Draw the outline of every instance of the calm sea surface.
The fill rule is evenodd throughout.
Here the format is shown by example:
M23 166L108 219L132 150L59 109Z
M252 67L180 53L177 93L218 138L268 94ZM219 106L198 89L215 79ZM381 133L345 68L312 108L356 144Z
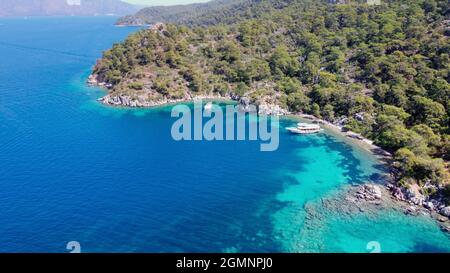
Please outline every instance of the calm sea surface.
M85 81L96 59L115 42L121 41L137 28L117 28L113 26L114 18L93 18L60 18L0 19L0 252L67 252L66 245L68 241L79 241L83 252L279 252L367 252L367 242L378 241L385 252L450 252L450 238L440 230L436 223L427 218L406 216L399 212L389 210L372 213L343 214L322 206L321 200L339 193L346 185L378 180L381 172L380 167L374 158L331 134L303 137L287 135L283 128L294 123L288 120L282 121L279 151L261 154L259 142L174 142L169 133L174 120L170 116L170 107L148 110L113 109L101 105L95 100L104 94L102 90L85 86ZM321 212L313 221L307 215L307 208Z

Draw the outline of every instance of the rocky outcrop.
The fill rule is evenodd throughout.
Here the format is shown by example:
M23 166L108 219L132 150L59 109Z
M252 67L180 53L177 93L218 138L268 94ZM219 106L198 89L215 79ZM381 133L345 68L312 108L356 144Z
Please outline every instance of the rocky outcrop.
M438 196L431 197L422 195L417 189L409 188L408 189L390 184L388 186L393 196L396 200L405 202L411 206L405 212L411 214L416 214L416 211L422 208L431 213L439 214L446 217L450 218L450 206L446 207L444 201Z
M430 202L425 202L423 205L425 208L431 211L433 211L435 208L435 206L433 202L429 201Z
M181 98L173 99L162 97L151 99L145 94L129 96L130 95L121 95L109 94L104 97L99 99L100 102L106 105L115 106L129 107L136 108L142 108L159 106L184 102L205 99L205 100L212 99L228 99L230 98L214 95L201 95L193 97L188 96Z
M450 218L450 206L446 206L448 207L445 207L440 210L440 214L442 215Z
M106 105L120 107L143 108L159 106L197 100L234 100L238 99L230 96L223 96L217 93L193 95L192 93L185 93L183 97L177 98L168 98L152 90L142 90L126 93L115 90L113 85L108 83L102 82L98 74L91 74L87 80L87 84L91 86L95 86L107 89L109 94L97 100Z
M237 100L239 100L239 104L238 107L239 111L246 112L252 112L257 111L256 106L253 105L250 98L246 97L242 97Z
M108 83L103 82L98 79L98 75L93 74L89 76L87 81L88 85L93 86L103 87L109 89L113 87L113 85Z
M151 107L156 106L173 103L181 102L183 100L171 100L167 99L155 100L156 101L146 99L146 98L137 96L133 97L125 95L108 95L98 100L106 105L114 106L118 106L138 108Z
M369 201L380 200L382 197L382 191L380 186L372 184L368 184L359 187L356 193L356 197L360 199L364 199Z
M405 201L406 199L404 194L401 188L400 187L392 186L394 185L389 185L389 186L391 190L392 194L394 197L395 198L400 201Z
M99 85L99 81L98 80L97 75L91 74L88 78L87 83L89 84L87 85L93 86L97 86Z
M289 111L281 107L277 101L269 97L263 97L256 100L249 98L251 97L243 96L245 97L233 98L239 101L239 110L247 112L253 112L255 109L259 115L272 116L282 116L290 114Z
M444 206L442 201L434 199L425 198L421 205L416 205L409 199L420 198L418 195L412 195L410 190L408 198L407 190L390 184L384 185L367 184L352 188L351 187L342 202L347 204L348 207L353 207L353 210L367 213L371 210L375 209L392 208L402 211L406 214L414 216L430 216L438 222L442 230L446 232L450 232L450 206Z
M264 102L258 105L258 114L260 115L277 116L281 116L289 114L289 111L288 111L277 104L275 103L270 103Z

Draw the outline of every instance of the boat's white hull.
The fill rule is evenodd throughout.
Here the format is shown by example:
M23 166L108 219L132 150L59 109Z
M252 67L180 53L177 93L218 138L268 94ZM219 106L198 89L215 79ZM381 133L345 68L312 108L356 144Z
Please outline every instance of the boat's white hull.
M290 133L295 134L307 135L320 133L322 131L321 129L315 130L306 130L308 131L297 129L299 128L286 128Z

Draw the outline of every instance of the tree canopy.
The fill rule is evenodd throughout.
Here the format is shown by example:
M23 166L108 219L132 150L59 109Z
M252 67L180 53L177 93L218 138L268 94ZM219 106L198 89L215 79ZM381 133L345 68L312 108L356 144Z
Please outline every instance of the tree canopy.
M291 111L312 114L332 122L346 120L345 127L373 139L377 144L395 154L399 179L413 180L419 183L431 182L438 185L446 182L445 160L449 158L450 71L449 8L448 0L420 0L416 1L396 0L385 1L379 6L368 5L365 1L350 1L346 4L330 4L326 1L290 0L250 1L239 1L197 16L189 16L175 24L165 24L162 29L143 30L132 35L106 52L93 71L101 80L112 85L111 93L156 92L160 95L175 98L194 92L245 95L251 93L272 96ZM129 84L136 81L140 84Z

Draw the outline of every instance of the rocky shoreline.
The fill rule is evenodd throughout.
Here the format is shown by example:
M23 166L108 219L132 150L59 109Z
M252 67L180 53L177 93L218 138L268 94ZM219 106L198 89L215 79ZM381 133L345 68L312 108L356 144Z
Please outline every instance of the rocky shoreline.
M234 100L232 96L209 95L185 95L183 98L173 99L165 97L161 97L157 99L149 100L147 96L141 95L132 95L134 96L119 94L110 93L105 96L97 100L105 105L109 106L120 107L141 108L145 108L161 106L194 101L203 99L206 100ZM100 87L109 90L114 86L103 82L98 81L96 75L90 75L87 81L88 85Z
M428 214L436 220L441 223L444 230L450 233L450 206L446 206L442 199L438 198L434 198L426 197L418 192L411 189L407 189L396 186L392 184L388 184L386 187L388 188L390 192L392 197L397 201L402 202L406 208L405 214L406 213L413 215L424 214Z
M361 211L364 211L364 206L368 204L399 209L408 215L417 216L421 215L424 216L430 216L438 222L442 230L450 234L450 207L445 207L445 205L435 200L431 200L421 203L417 201L417 197L413 197L410 190L408 191L411 197L403 197L404 190L391 184L384 185L367 184L355 187L349 190L345 199L348 202L352 204Z
M369 219L376 221L383 212L392 211L401 214L410 215L410 217L430 217L430 212L425 210L418 209L416 214L412 214L408 211L409 207L405 202L399 201L392 196L391 191L388 186L377 184L368 183L362 184L345 185L336 191L320 199L307 202L303 207L305 214L299 214L299 218L302 223L303 228L299 230L298 242L296 241L286 250L289 252L307 252L310 248L311 238L318 237L314 240L314 247L322 251L327 251L327 246L321 240L321 233L327 224L324 220L337 217L343 221L350 221L356 217L363 215ZM442 218L438 223L442 231L449 234L450 230L450 220ZM435 220L437 215L431 215ZM278 234L282 238L283 233Z
M360 192L359 197L369 197L370 200L380 200L380 198L372 198L371 190L376 192L375 196L378 196L380 192L385 192L384 196L388 196L394 201L397 206L402 208L405 213L413 215L426 214L438 221L444 231L450 232L450 206L446 206L441 196L431 198L421 194L417 187L405 188L394 185L393 171L390 172L390 178L386 177L386 181L385 185L377 185L369 186L369 189L359 189ZM390 170L392 161L392 155L388 152L377 146L371 140L367 139L360 135L349 131L344 131L341 126L322 120L310 115L299 114L291 115L291 116L312 121L320 124L332 131L348 138L352 142L378 157ZM430 185L425 185L425 188L432 188L436 191L436 186Z
M186 102L191 102L197 100L217 100L234 101L238 103L243 111L247 111L246 110L250 104L255 104L259 115L280 116L285 116L290 114L290 112L280 106L275 102L271 101L270 98L266 97L261 100L256 102L246 97L242 97L229 95L223 96L219 94L207 94L197 95L187 94L182 98L176 99L172 99L164 97L161 97L157 99L150 99L144 95L132 95L134 96L110 93L105 96L97 100L105 105L119 107L145 108L168 105ZM95 75L90 75L87 81L88 85L95 86L111 90L113 86L107 83L99 81Z
M135 97L124 95L108 95L97 100L105 105L112 106L120 107L143 108L162 106L180 103L191 102L197 100L231 100L230 97L217 96L211 95L205 95L175 99L163 98L156 100L147 100L144 98L139 96Z
M246 111L250 110L250 105L256 105L258 114L261 115L284 116L290 116L295 118L306 119L320 124L334 132L343 135L377 156L388 166L392 160L392 155L374 144L371 140L367 139L360 135L349 131L344 131L342 126L325 121L312 116L299 113L292 113L282 107L268 97L265 97L255 101L246 96L240 97L213 95L187 95L183 98L177 99L171 99L163 97L156 100L150 100L144 96L130 96L111 93L97 100L105 105L119 107L145 108L154 107L193 101L202 99L209 100L219 100L236 101L239 105L241 110ZM444 202L438 198L432 198L426 197L420 193L418 189L406 189L395 185L390 182L383 186L370 184L361 186L349 194L354 196L347 196L345 200L350 201L357 207L361 200L379 205L384 202L388 201L386 196L390 196L388 204L393 202L406 213L412 215L427 214L439 222L443 230L450 232L450 206L445 206ZM98 81L96 76L91 75L88 80L88 85L111 89L113 86Z

